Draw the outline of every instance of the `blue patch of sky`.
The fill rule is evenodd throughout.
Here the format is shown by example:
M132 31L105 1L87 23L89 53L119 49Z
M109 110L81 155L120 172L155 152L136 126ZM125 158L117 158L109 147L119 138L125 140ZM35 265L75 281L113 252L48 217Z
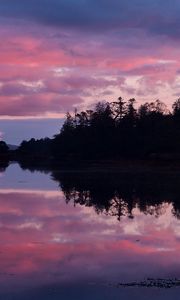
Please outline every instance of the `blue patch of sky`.
M6 143L10 144L19 145L22 141L23 140L28 140L32 138L38 139L47 137L52 138L55 134L59 133L60 129L62 126L64 120L62 119L28 119L26 120L0 120L0 131L2 134L2 138Z

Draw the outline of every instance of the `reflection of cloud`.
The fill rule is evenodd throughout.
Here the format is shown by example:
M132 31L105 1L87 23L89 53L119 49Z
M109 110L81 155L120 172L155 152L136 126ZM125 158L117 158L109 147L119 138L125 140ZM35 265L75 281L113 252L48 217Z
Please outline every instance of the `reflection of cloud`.
M0 194L0 213L1 223L0 227L1 239L1 253L0 257L1 273L12 273L16 274L16 278L21 278L21 285L24 279L30 283L39 284L55 280L52 274L60 272L68 275L64 277L58 277L60 282L63 281L89 280L89 278L99 278L107 280L111 280L116 277L119 280L126 278L137 279L137 273L140 278L154 275L156 277L161 275L159 270L173 274L179 267L177 261L180 261L180 250L176 232L179 228L179 222L172 214L172 205L163 204L166 210L158 219L152 215L145 215L136 207L133 212L135 219L130 219L123 216L120 223L115 217L107 216L103 214L97 215L92 207L86 207L78 205L74 208L72 203L66 204L62 193L49 191L43 193L35 191L11 190L3 190ZM0 276L0 285L5 279ZM165 224L167 216L168 222L168 226ZM158 268L153 268L155 264Z
M170 248L166 247L168 248L164 247L160 247L156 249L156 251L163 252L172 252L176 249L173 248Z
M132 223L126 223L128 224L124 226L124 234L130 235L134 236L132 235L136 236L136 235L140 236L141 234L141 233L138 227L139 224L136 223L139 223L134 220L134 222Z
M52 201L52 199L57 197L61 197L63 196L63 192L59 190L40 190L22 189L2 189L1 187L0 192L0 194L8 194L6 195L13 194L22 194L27 195L25 194L34 195L41 195L46 198L50 198ZM4 173L0 173L1 176L2 174L2 177Z
M54 233L53 236L52 241L51 239L52 242L57 243L63 244L70 243L71 242L72 244L72 240L70 239L65 238L63 235L64 234Z

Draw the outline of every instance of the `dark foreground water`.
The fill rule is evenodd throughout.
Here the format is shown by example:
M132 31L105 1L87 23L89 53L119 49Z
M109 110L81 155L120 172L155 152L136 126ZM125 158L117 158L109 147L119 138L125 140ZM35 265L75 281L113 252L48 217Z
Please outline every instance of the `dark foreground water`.
M156 176L140 177L134 175L102 174L71 173L30 171L21 169L17 164L13 164L0 173L0 299L5 300L38 299L77 299L81 300L132 299L179 299L180 287L180 188L177 178Z

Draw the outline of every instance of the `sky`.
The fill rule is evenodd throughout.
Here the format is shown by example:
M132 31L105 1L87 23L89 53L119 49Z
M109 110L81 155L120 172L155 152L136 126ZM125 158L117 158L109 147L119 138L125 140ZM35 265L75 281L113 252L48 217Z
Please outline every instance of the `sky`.
M0 0L0 137L9 143L17 144L23 139L28 139L33 136L38 137L51 136L58 132L64 116L67 111L72 111L76 108L81 109L92 107L94 103L105 100L114 101L120 96L127 100L132 97L136 98L138 104L159 99L167 104L169 108L176 99L180 97L180 4L179 0L136 0L130 1L118 0L6 0Z

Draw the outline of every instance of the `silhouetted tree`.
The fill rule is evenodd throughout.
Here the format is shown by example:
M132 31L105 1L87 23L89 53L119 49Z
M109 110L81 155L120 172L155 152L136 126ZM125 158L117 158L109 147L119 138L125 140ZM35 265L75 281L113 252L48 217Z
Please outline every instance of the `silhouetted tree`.
M173 111L173 115L176 117L180 117L180 98L179 98L173 103L172 107Z
M121 120L126 114L126 103L127 102L123 101L122 97L119 97L117 101L111 103L112 113L114 116L114 120Z

